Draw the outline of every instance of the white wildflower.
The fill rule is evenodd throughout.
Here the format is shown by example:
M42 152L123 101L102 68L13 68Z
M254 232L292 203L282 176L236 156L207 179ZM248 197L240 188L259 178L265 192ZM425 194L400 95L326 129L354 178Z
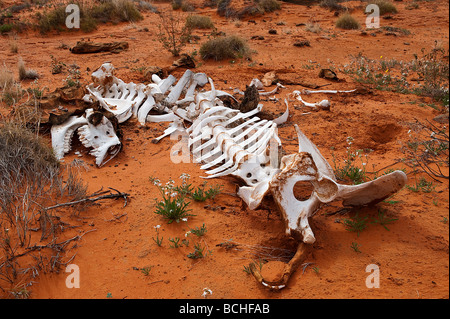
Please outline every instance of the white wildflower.
M202 297L207 298L208 295L212 295L213 294L212 290L211 290L208 288L204 288L203 290Z

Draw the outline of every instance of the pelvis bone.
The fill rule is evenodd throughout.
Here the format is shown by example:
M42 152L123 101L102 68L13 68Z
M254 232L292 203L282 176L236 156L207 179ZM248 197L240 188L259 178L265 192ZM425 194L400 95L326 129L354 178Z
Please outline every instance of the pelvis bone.
M53 125L51 129L52 145L55 154L58 159L62 159L71 149L72 138L76 131L81 142L85 147L91 148L90 154L94 156L97 166L101 167L118 154L121 148L121 143L110 120L103 114L92 109L86 109L85 113L79 116L75 115L68 118L64 123L57 125Z

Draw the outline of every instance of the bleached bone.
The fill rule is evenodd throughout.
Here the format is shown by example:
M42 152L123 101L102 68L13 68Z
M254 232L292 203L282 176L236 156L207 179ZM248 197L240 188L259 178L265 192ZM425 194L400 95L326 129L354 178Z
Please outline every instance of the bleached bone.
M286 105L286 110L280 117L273 120L273 122L277 124L278 125L285 123L288 119L289 115L289 108L287 100L286 99L284 100Z
M158 85L163 94L165 94L169 89L176 81L176 79L173 75L169 75L166 79L161 79L157 74L153 74L152 77L152 81Z
M87 121L85 117L81 116L71 116L65 123L58 125L53 125L51 128L51 134L52 146L55 155L58 160L61 160L71 149L71 145L73 136L77 129L83 125L87 125Z
M258 90L262 90L264 87L263 83L259 80L260 79L255 78L250 82L249 86L254 85Z
M85 147L93 149L90 152L96 159L97 166L102 166L115 156L117 155L121 147L121 143L115 132L113 125L103 114L99 113L94 114L94 109L86 109L85 113L80 116L72 116L62 124L52 126L51 130L52 146L56 156L60 161L71 149L71 145L73 134L77 131L80 140ZM93 116L97 117L95 120Z
M292 94L297 100L303 103L303 105L310 107L314 109L320 108L321 109L329 110L330 108L330 102L327 100L322 100L321 102L317 103L310 103L303 100L301 96L299 91L294 91Z
M305 89L304 91L303 89L303 94L310 95L308 94L322 93L329 94L346 93L351 93L356 91L356 89L348 90L340 90L342 91L336 90L316 90L314 91Z
M279 88L285 88L282 84L278 83L277 83L275 88L274 89L270 91L258 90L259 95L262 96L272 95L276 93L277 92ZM235 88L233 92L241 95L245 95L245 92L244 92L237 88ZM251 85L255 84L254 80L253 80L250 85ZM258 85L257 81L256 84L257 85Z
M104 115L99 123L95 124L91 122L90 118L94 113L92 109L86 109L86 116L88 120L87 125L81 126L78 130L80 140L85 147L93 149L90 152L96 159L97 166L101 167L118 154L121 147L121 143L115 132L114 128L111 122ZM108 155L110 159L106 159Z
M184 132L184 130L185 130L181 119L179 118L178 118L174 120L173 121L169 126L164 132L162 135L152 140L152 143L157 143L162 139L165 137L175 133L176 132Z
M95 85L97 86L101 85L102 86L109 86L113 84L117 79L114 75L114 68L112 64L108 62L103 64L102 65L102 66L94 72L92 74L92 79Z
M194 75L193 71L187 70L186 70L182 77L180 79L177 83L172 89L168 96L166 97L165 101L170 104L174 104L178 99L181 96L182 92L191 80Z
M129 119L132 115L132 109L134 105L133 101L125 98L103 98L99 92L93 90L95 89L91 87L87 87L88 92L90 93L92 98L98 101L101 106L106 110L114 114L117 119L118 119L119 123L122 123ZM128 91L124 94L121 90L119 95L126 95L126 96L130 95ZM127 88L121 87L122 90L126 90Z

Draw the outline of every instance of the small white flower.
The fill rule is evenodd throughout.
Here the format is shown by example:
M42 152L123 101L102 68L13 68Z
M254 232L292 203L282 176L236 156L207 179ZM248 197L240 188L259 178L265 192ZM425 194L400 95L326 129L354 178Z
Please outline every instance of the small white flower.
M188 220L188 218L182 218L182 221L187 222Z
M175 192L174 192L171 194L170 195L172 198L177 196L178 194Z
M186 231L185 237L188 237L191 232L192 231L188 231L187 233Z
M205 298L207 298L208 295L212 295L213 294L212 290L211 290L208 288L204 288L203 291L202 296Z
M158 225L154 226L155 229L159 229L161 226L162 225Z

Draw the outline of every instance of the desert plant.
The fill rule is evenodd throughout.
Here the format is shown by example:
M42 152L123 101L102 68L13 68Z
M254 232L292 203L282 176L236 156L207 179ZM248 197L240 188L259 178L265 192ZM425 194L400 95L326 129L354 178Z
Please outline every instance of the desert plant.
M371 222L373 223L382 225L385 229L389 231L389 229L386 225L390 224L398 220L397 218L390 218L385 215L385 210L379 209L377 218L376 218Z
M154 226L155 230L156 228L156 234L157 232L156 240L153 236L152 238L155 243L160 247L162 246L163 237L159 238L159 231L160 225Z
M210 251L205 252L206 247L204 247L199 243L198 243L194 245L194 252L188 254L187 257L193 259L205 258L207 256L213 253Z
M203 236L207 231L206 225L203 222L203 224L200 228L198 227L193 228L195 229L190 229L190 233L191 233L199 237Z
M205 190L206 186L206 182L202 184L204 185L198 187L190 192L190 196L196 201L205 201L208 199L214 199L221 191L221 186L219 185L213 186L209 186L209 188Z
M210 29L214 28L214 25L210 17L206 16L198 15L189 15L186 19L186 24L187 28L192 29Z
M366 168L368 161L367 154L365 157L365 162L362 156L362 150L352 151L353 138L349 136L346 140L347 140L347 145L346 159L344 159L344 166L337 165L336 160L333 153L334 169L336 176L339 180L345 180L349 179L355 184L359 184L366 181L368 178L366 174ZM361 162L362 168L356 167L355 162L358 158Z
M360 217L357 212L353 217L349 219L345 218L343 221L343 223L348 231L355 232L356 232L358 236L367 226L367 222L368 216Z
M350 247L356 252L361 253L361 250L360 252L359 247L362 245L357 244L359 243L353 242L352 243Z
M368 3L370 4L374 4L378 6L380 11L380 15L390 14L397 13L398 11L395 5L391 2L387 0L369 0Z
M157 36L159 41L167 51L169 51L174 56L180 56L181 51L190 39L192 30L189 27L185 22L181 16L177 16L169 12L164 13L159 13L160 22L158 25L159 32Z
M264 12L270 12L268 13L281 9L281 5L279 1L275 0L254 0L257 5L257 7L261 8Z
M18 47L17 38L17 34L13 34L15 35L10 36L10 40L9 44L11 53L15 54L18 53Z
M175 188L174 181L170 180L166 185L162 186L159 179L152 177L151 176L150 180L158 189L163 199L159 201L155 198L156 205L156 209L155 213L162 216L163 218L167 219L169 224L173 222L179 222L183 219L185 219L190 216L196 216L189 213L192 210L187 208L189 203L186 199L186 195L181 193L176 192Z
M79 1L74 2L78 5L80 12L80 29L85 32L90 32L96 29L99 23L107 23L134 22L142 20L143 18L137 7L135 2L131 0L110 0L98 3L88 4L87 2ZM72 30L65 27L66 18L65 7L64 5L57 5L50 11L38 12L36 15L37 22L36 27L43 35L53 30L59 31Z
M360 24L359 23L353 16L348 13L345 13L341 16L340 16L336 22L336 27L347 30L359 29L360 28Z
M321 0L319 4L320 7L326 8L333 11L344 11L348 9L339 3L345 1L343 0Z
M221 60L228 59L242 58L250 55L250 50L245 40L240 37L235 35L230 36L222 37L215 38L208 41L203 44L200 49L199 53L203 60L213 59L217 61Z
M18 64L19 79L22 80L30 79L33 80L38 79L39 77L38 73L34 70L30 69L27 69L23 60L20 57Z
M15 81L13 74L6 66L0 67L0 87L1 91L0 98L0 102L2 102L9 106L13 105L19 102L24 95L24 91L19 83Z

